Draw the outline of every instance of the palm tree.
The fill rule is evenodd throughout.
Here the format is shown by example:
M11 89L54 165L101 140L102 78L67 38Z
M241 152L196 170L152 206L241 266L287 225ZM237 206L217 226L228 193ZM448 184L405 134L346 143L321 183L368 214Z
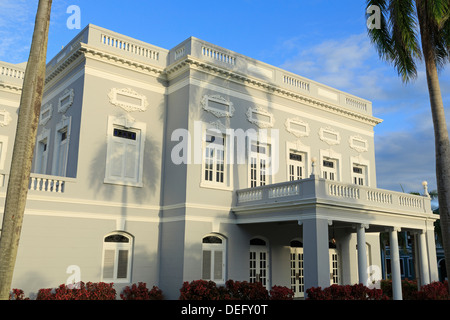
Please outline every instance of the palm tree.
M435 138L435 153L437 186L443 242L446 261L450 261L450 218L449 214L450 194L450 145L438 75L438 70L442 68L450 57L450 0L366 0L368 7L374 5L380 9L380 24L375 28L369 28L368 33L381 58L393 64L402 80L406 83L417 77L417 63L423 60L426 68L426 73ZM447 274L450 274L450 263L447 263Z
M39 0L29 58L25 73L20 104L16 134L5 204L0 242L0 300L8 300L18 248L28 189L33 154L44 85L48 33L52 0Z

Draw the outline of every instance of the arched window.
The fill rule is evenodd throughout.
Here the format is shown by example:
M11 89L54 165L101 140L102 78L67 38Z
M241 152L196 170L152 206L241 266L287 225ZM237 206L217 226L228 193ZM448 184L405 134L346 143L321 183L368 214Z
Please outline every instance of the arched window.
M123 232L115 232L104 237L103 246L103 258L102 279L105 280L117 282L130 282L131 276L132 249L133 243L133 239L131 235Z
M210 235L206 236L202 239L202 280L211 280L219 284L225 284L226 248L226 239L218 235Z

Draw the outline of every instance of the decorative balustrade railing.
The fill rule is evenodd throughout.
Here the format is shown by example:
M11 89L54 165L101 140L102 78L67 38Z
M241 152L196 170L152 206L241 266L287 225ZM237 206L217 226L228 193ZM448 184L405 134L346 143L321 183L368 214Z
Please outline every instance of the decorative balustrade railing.
M29 190L46 192L57 193L64 193L65 189L65 182L64 177L52 176L44 175L30 174Z
M392 210L411 211L417 213L431 212L430 198L423 196L413 195L392 191L327 180L314 178L280 183L252 188L242 189L237 191L236 207L249 205L270 204L300 200L313 199L319 199L326 202L328 200L333 203L342 202L351 205L359 205L377 207Z

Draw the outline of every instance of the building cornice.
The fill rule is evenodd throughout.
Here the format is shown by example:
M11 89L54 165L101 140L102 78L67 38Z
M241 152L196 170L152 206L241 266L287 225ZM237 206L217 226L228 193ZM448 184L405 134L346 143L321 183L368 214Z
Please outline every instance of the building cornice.
M246 85L273 94L299 102L300 102L319 109L336 114L374 126L382 122L382 120L373 116L369 116L343 108L342 107L319 99L286 89L259 79L206 62L191 56L187 55L184 59L180 60L166 68L166 72L168 80L175 78L180 73L189 69L193 69L215 75L227 80Z
M150 73L154 74L158 76L164 75L164 69L148 64L134 60L126 58L122 56L118 55L105 51L99 49L88 45L84 43L80 43L80 51L84 53L86 57L99 59L103 61L107 61L114 64L119 66L126 67L143 72Z
M22 88L22 86L4 82L0 82L0 90L4 90L10 92L18 94L21 94Z
M85 57L109 63L132 70L145 73L164 78L169 81L188 70L195 70L208 73L218 77L254 88L262 91L298 102L306 104L309 106L367 124L371 126L375 126L383 121L382 120L372 116L352 111L335 104L321 100L321 99L287 89L263 80L207 62L189 55L188 55L165 68L158 67L153 65L134 60L106 51L97 48L84 43L78 43L67 57L66 57L54 67L49 69L46 79L46 85L80 56L84 55Z

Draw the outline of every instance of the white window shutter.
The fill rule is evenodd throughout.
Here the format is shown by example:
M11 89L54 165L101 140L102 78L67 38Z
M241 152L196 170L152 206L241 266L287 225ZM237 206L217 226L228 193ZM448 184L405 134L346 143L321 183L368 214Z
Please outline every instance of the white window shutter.
M119 250L118 258L117 277L119 279L127 278L128 266L128 250Z
M207 250L204 250L203 253L203 264L202 275L202 279L209 280L211 279L211 251Z
M126 147L125 159L124 172L124 177L129 179L136 180L138 176L138 164L139 158L138 145L134 143L128 143Z
M114 268L115 254L115 250L105 250L104 254L103 271L103 278L110 279L114 277Z
M214 280L221 280L223 277L223 270L222 266L223 262L223 253L220 249L220 251L215 251L214 254Z
M112 144L112 151L110 159L110 172L111 176L116 177L122 177L123 175L123 169L124 157L125 149L124 151L125 146L123 142L118 141L114 141Z

